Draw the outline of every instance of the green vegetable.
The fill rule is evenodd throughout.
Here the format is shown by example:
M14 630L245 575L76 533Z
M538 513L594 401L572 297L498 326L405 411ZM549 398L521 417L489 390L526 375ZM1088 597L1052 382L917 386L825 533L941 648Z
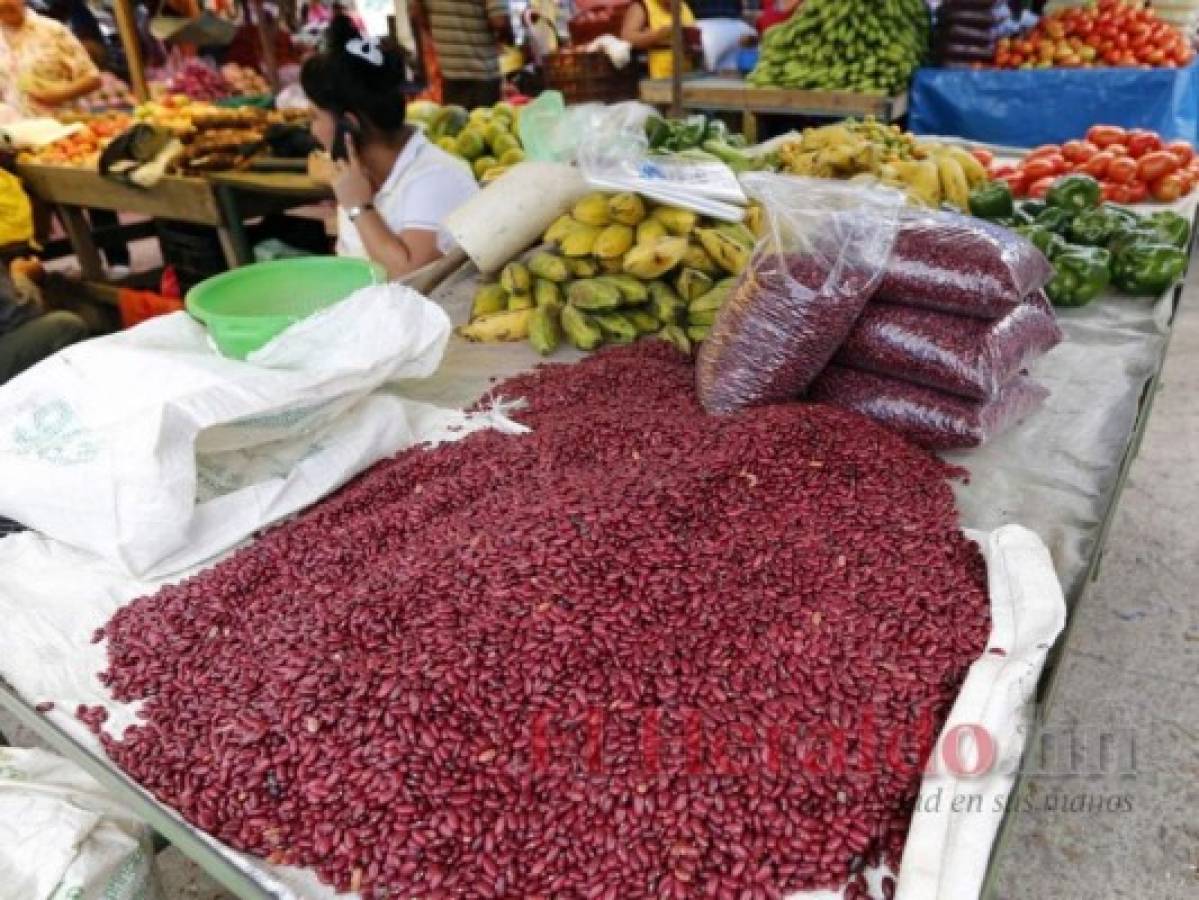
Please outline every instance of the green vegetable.
M734 148L723 141L717 140L705 140L702 146L703 150L709 153L726 164L733 172L738 173L756 170L762 168L762 163L742 150Z
M1036 217L1033 223L1064 236L1068 230L1075 213L1062 208L1054 207L1048 207Z
M1176 213L1166 210L1161 210L1141 219L1142 225L1150 227L1162 236L1164 242L1185 250L1189 242L1190 236L1190 226L1187 220Z
M994 181L977 187L969 194L968 203L970 213L976 217L992 220L1014 216L1014 201L1010 186L1005 181Z
M704 141L717 141L726 142L729 136L729 132L725 123L718 119L713 119L707 122L703 138Z
M1075 213L1099 206L1101 191L1098 181L1089 175L1081 174L1070 174L1058 179L1049 189L1045 198L1047 205Z
M702 114L694 114L679 123L674 124L675 134L675 145L671 149L681 150L697 148L703 142L707 126L707 117Z
M1112 280L1121 291L1140 296L1158 296L1181 277L1186 267L1187 255L1181 248L1167 244L1136 243L1124 247L1114 255L1112 266Z
M1029 200L1022 202L1019 206L1019 211L1025 215L1029 216L1030 220L1035 218L1047 208L1047 204L1039 200Z
M1124 212L1108 205L1086 210L1078 214L1071 222L1067 233L1071 242L1090 246L1105 246L1114 235L1127 226L1128 221Z
M645 126L646 135L650 149L661 149L673 134L671 127L667 121L660 116L652 115L646 119Z
M1086 305L1102 292L1109 285L1111 257L1106 249L1092 247L1068 247L1053 259L1055 275L1045 288L1046 295L1055 306L1078 307Z
M1066 241L1058 234L1037 224L1033 223L1025 225L1017 225L1014 230L1026 238L1051 261L1060 253L1068 248Z

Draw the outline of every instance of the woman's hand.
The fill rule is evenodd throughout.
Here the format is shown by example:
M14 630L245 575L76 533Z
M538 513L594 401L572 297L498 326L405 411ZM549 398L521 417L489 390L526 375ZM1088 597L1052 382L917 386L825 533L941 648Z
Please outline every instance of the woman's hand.
M346 135L345 139L348 159L335 161L331 186L339 206L346 209L365 206L373 200L375 192L361 164L351 135Z

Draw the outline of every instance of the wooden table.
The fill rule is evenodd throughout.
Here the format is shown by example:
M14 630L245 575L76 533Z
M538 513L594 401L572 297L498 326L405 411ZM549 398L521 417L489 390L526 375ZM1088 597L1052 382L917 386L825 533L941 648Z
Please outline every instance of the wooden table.
M779 114L838 118L871 116L881 121L893 122L907 113L909 95L905 92L889 97L843 92L756 87L739 78L700 76L683 80L682 101L684 109L741 112L743 119L743 129L748 141L757 142L757 116L761 114ZM640 85L640 100L653 105L668 105L671 101L671 84L669 80L643 80Z
M103 280L103 265L87 221L83 209L103 209L210 226L216 230L228 266L234 268L254 261L245 230L245 220L324 200L331 195L327 187L303 174L241 172L219 173L203 176L167 176L151 189L141 189L101 177L96 170L22 163L17 169L28 193L56 207L78 259L82 277L89 281Z

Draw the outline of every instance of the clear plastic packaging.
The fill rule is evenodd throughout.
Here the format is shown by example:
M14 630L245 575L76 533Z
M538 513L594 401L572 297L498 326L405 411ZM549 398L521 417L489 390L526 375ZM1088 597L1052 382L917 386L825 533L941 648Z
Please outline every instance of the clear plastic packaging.
M859 413L927 448L935 450L968 449L980 446L1034 412L1048 396L1048 390L1020 374L1006 383L993 398L983 401L974 401L904 381L832 364L825 370L812 386L808 399Z
M1060 343L1061 333L1048 300L1039 291L1002 319L992 321L879 302L869 302L835 359L838 363L927 386L975 400L990 399L1030 361Z
M755 173L742 176L746 191L764 205L768 227L745 272L737 282L700 349L696 365L698 398L709 412L728 413L744 407L793 400L805 390L836 353L877 286L893 244L903 200L898 191L825 180Z
M904 212L891 257L876 296L881 300L988 319L1000 318L1013 310L1025 297L1043 288L1053 276L1053 268L1045 256L1023 237L1006 228L968 216L943 211L913 210Z

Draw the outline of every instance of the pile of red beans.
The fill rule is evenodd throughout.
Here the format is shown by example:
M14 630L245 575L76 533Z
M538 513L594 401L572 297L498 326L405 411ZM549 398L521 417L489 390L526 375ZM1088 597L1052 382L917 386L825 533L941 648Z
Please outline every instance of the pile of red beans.
M516 415L534 429L527 436L476 433L454 444L408 450L206 573L126 606L103 628L111 665L101 677L121 701L141 701L143 721L104 746L125 770L190 821L237 848L283 863L313 867L327 883L368 897L762 898L853 881L855 896L865 896L860 870L883 859L897 866L925 760L968 666L984 647L990 625L983 559L959 529L946 464L861 417L822 406L791 403L709 418L695 402L691 362L665 344L643 342L510 380L494 393L529 404Z

